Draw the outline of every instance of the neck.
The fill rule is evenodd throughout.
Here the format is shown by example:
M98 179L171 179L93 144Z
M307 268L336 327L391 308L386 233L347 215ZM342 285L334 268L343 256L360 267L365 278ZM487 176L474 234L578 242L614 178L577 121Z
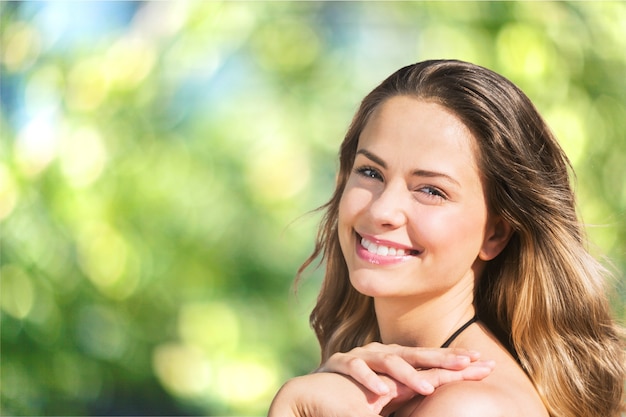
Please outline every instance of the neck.
M439 347L461 326L475 315L472 292L465 294L459 294L455 297L451 295L425 300L390 298L375 298L374 303L382 341L386 344L392 343L406 346L429 347Z

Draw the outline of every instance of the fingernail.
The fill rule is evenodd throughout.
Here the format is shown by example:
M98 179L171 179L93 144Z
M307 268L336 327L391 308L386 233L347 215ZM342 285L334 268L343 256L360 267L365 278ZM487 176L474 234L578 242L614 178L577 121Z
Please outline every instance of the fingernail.
M482 361L478 361L474 362L474 365L482 367L487 367L492 369L495 368L496 364L495 361L491 360L480 360Z
M457 355L456 358L457 361L463 363L461 364L466 364L470 362L470 357L463 355Z
M420 384L421 392L423 395L427 395L433 393L435 389L434 386L429 383L425 381L422 381Z
M377 385L376 383L376 389L377 393L381 395L385 395L389 393L390 392L389 388L385 383L381 382L380 381Z

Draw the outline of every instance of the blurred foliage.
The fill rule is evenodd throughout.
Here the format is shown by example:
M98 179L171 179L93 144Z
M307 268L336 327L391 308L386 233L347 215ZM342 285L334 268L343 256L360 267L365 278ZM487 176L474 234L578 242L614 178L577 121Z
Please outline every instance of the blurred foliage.
M311 250L319 214L306 214L326 201L333 187L338 146L359 100L387 75L404 65L428 58L458 58L485 65L509 77L528 93L560 138L576 169L580 208L597 255L611 258L618 278L613 296L616 315L625 320L623 275L626 270L626 3L620 2L111 2L0 2L1 117L0 167L1 275L1 402L3 415L262 415L283 380L316 367L319 349L307 322L322 272L307 273L296 296L291 289L295 271Z

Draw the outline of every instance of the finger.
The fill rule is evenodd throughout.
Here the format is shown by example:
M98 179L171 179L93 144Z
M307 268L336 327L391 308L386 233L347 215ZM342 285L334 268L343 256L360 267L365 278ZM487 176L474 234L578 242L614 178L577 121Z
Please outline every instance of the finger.
M449 369L462 369L480 358L480 352L457 348L428 348L410 347L393 344L387 345L375 342L367 345L362 348L355 349L348 353L361 357L369 363L373 355L386 354L395 354L401 357L415 368L429 368L433 367Z
M424 395L429 395L437 388L447 383L466 380L471 380L476 381L481 380L488 376L493 370L496 364L492 361L478 361L461 370L452 370L437 368L433 368L425 370L406 369L398 366L393 366L393 372L389 372L388 375L415 392Z
M417 369L403 358L395 354L386 353L388 354L378 354L371 357L367 363L371 369L379 373L385 374L401 384L405 385L415 392L424 395L432 393L434 387L429 380L420 377L421 371Z
M349 352L356 350L377 351L400 354L404 351L409 350L413 350L417 352L430 352L435 354L440 353L452 353L460 355L469 356L474 360L480 356L480 352L475 351L462 348L435 348L417 347L395 344L385 344L378 342L371 342L363 346L356 348Z
M464 369L472 363L480 358L480 353L475 351L470 351L463 349L429 349L400 346L394 349L395 353L416 368L441 368L455 370Z
M492 361L481 361L473 363L471 366L459 371L454 371L450 370L433 368L428 370L418 371L419 374L417 378L428 381L434 388L436 388L448 383L466 380L471 380L475 381L485 379L493 370L496 364Z
M487 376L494 370L495 366L495 361L489 360L491 361L477 361L467 368L461 371L463 376L464 380L479 380L483 379Z
M385 345L378 343L371 343L361 348L356 348L346 353L334 353L319 371L340 373L355 379L369 390L379 395L386 395L390 389L376 373L388 375L400 383L405 385L414 391L423 395L428 395L438 386L446 382L467 379L476 380L484 378L490 371L479 367L471 369L464 374L441 374L421 370L425 368L434 368L453 371L461 371L474 365L480 353L461 349L435 349L408 347L396 345Z
M319 371L339 373L353 378L373 392L382 395L387 394L391 388L381 378L378 374L388 375L396 381L407 386L415 392L426 395L431 393L434 388L427 380L418 377L418 371L404 359L393 353L386 353L382 350L390 350L383 348L377 350L356 348L348 353L337 353L331 356Z
M389 395L380 397L379 403L384 405L381 415L390 415L390 413L394 411L401 405L418 395L415 391L393 379L384 375L382 377L389 385L391 390Z
M352 378L374 393L381 396L389 393L390 388L372 368L363 359L343 354L336 354L328 361L326 366L321 370L326 371L330 371L343 374Z

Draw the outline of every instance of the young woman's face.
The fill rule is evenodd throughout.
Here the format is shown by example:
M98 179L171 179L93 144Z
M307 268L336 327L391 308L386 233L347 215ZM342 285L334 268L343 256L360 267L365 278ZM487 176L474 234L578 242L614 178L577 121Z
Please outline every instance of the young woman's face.
M474 138L464 124L452 113L440 105L404 96L397 96L387 100L374 112L360 136L355 161L339 206L338 229L340 243L347 265L352 285L361 293L375 297L432 297L448 291L455 286L473 285L475 275L480 268L483 247L491 228L484 192L473 149Z

